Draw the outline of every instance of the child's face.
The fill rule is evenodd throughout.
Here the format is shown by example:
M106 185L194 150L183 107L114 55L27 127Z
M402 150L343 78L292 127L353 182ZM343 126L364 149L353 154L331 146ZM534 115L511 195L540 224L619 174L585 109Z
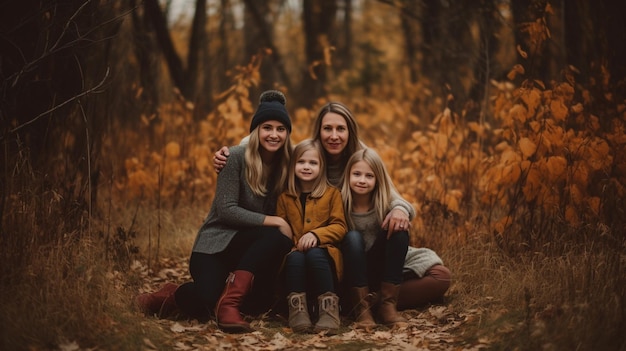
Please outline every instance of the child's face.
M349 177L349 185L352 192L356 194L363 195L371 193L374 189L376 185L376 178L374 173L372 169L366 162L362 161L358 161L351 167Z
M300 180L304 182L311 182L315 180L319 176L320 172L320 158L318 152L315 150L306 150L297 160L295 166L295 176Z

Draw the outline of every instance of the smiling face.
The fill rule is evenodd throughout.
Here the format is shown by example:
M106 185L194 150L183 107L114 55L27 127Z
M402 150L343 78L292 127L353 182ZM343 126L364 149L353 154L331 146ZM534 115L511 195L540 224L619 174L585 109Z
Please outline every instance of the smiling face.
M284 145L286 141L288 136L288 132L286 128L283 123L274 120L270 120L262 123L258 128L258 133L260 145L261 149L262 149L269 153L273 153L277 151Z
M354 163L350 170L349 177L349 184L350 188L354 195L362 195L360 196L371 194L374 190L376 186L376 177L374 172L370 165L364 161L359 161Z
M310 184L312 185L318 177L320 173L320 156L315 149L309 149L304 152L296 161L295 166L295 175L300 181L301 185Z
M320 132L320 138L323 147L327 152L330 157L338 158L346 147L348 143L349 133L347 123L343 116L333 112L329 112L323 117Z

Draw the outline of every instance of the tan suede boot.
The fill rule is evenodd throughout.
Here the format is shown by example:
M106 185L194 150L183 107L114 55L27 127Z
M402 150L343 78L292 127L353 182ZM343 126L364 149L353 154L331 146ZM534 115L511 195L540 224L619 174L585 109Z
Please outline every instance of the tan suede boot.
M339 306L339 298L334 292L327 292L318 296L319 318L315 326L315 332L326 331L330 334L335 334L338 330L340 325Z
M400 285L397 285L382 281L380 289L380 305L378 311L381 318L384 324L391 327L398 326L405 326L408 321L397 312L397 302Z
M289 327L296 333L305 333L311 330L312 325L309 314L307 306L307 301L305 293L294 293L289 294L287 298L289 310L289 320L288 318Z
M364 329L368 330L376 326L375 322L370 309L373 304L374 295L369 293L369 287L351 287L350 292L351 301L353 308L353 312L355 320L355 327L358 329Z

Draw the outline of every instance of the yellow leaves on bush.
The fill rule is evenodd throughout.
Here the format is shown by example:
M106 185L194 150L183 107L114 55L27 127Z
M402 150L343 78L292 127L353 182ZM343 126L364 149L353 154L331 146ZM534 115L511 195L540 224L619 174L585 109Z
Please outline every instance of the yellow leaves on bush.
M567 192L568 190L570 203L571 203L576 206L580 206L583 202L584 198L583 194L579 188L576 184L572 184L566 187Z
M595 138L587 144L582 146L582 158L585 159L590 168L595 171L602 170L606 170L612 165L613 158L610 154L610 148L608 144L605 140L599 138Z
M136 157L125 160L125 166L128 177L126 184L117 183L118 188L125 191L127 197L138 197L149 194L158 188L158 177L154 174L146 171L143 166Z
M482 138L487 137L486 133L490 128L489 124L488 123L484 123L480 124L476 122L470 121L467 125L468 128L478 136L476 137Z
M450 137L454 131L455 127L456 127L452 119L451 110L446 107L442 113L441 113L434 119L433 124L438 126L437 130L441 133L445 135L446 137Z
M504 124L508 126L513 126L512 121L516 121L520 123L525 123L528 117L528 110L521 104L515 104L508 112L508 116L511 118L503 118ZM510 123L506 122L510 121Z
M586 189L589 183L589 171L584 161L579 160L575 161L571 168L572 169L570 177L571 177L570 183L577 185L580 189Z
M312 133L311 133L313 117L310 110L303 108L297 108L294 112L292 116L292 138L295 142L299 142L305 139L310 137Z
M565 144L566 140L565 136L566 134L564 130L560 125L556 124L554 120L550 119L546 119L543 124L543 129L540 134L540 138L541 146L538 151L540 157L544 157L551 154L555 153L560 153Z
M529 139L529 138L524 137L519 139L518 145L524 159L528 159L529 157L533 156L537 148L536 144Z
M534 201L541 192L542 182L542 176L539 170L535 167L531 166L528 170L523 188L523 192L526 200L528 202Z
M564 157L560 156L552 156L547 158L543 159L545 163L545 167L549 176L549 181L553 183L565 180L566 176L567 166L567 161Z
M438 160L439 159L443 158L447 151L448 147L448 139L447 135L440 133L433 133L430 135L432 139L431 150L432 150L431 154L435 156Z
M565 105L569 105L573 98L575 93L574 87L570 83L566 82L562 82L555 85L554 92L556 96L562 97L565 100L563 101Z
M502 152L506 150L510 150L511 147L507 141L503 141L499 143L494 148L496 152Z
M537 203L542 206L543 212L550 215L554 215L558 212L560 204L560 195L555 187L542 186L540 190L540 194L537 198Z
M500 184L507 184L511 185L516 183L519 179L521 175L521 168L519 164L511 164L507 165L502 168L501 180Z
M513 149L509 147L503 151L501 156L500 159L501 164L506 165L512 164L513 163L517 163L522 160L519 154Z
M580 124L590 131L594 132L594 133L599 131L601 127L597 116L591 115L587 116L582 116L583 118L582 122Z
M568 109L561 99L555 99L550 101L550 110L554 119L558 121L564 121L567 119L568 113Z
M242 113L247 114L251 114L254 112L254 108L250 100L241 96L240 95L239 101L239 105L242 112Z
M584 108L582 104L581 103L577 103L571 107L571 112L575 114L579 114L583 112L584 110Z
M542 102L541 93L538 89L534 88L520 88L519 97L524 103L528 111L528 117L533 118L536 113Z
M596 196L594 196L586 199L586 203L588 207L592 214L596 216L599 215L601 202L600 198Z
M509 73L508 72L507 77L509 80L513 80L519 75L523 75L525 72L524 67L520 64L515 64ZM522 50L520 46L518 44L517 49L521 56L525 58L526 53Z
M570 205L566 205L565 214L564 213L565 219L570 225L577 226L581 223L580 218L577 210L574 206Z
M509 216L504 216L494 224L494 230L499 234L504 234L505 232L510 226L513 222L513 219Z
M176 142L168 142L165 148L165 153L166 157L171 159L180 157L180 145Z
M463 195L462 191L458 190L453 190L444 195L444 202L449 210L450 210L457 213L460 211L460 201Z

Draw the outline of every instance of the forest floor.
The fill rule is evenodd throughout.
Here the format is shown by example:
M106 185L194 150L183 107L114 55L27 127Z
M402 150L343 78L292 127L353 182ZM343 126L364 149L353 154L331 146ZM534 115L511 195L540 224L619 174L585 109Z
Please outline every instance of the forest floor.
M155 324L157 328L163 331L164 340L152 340L146 337L143 341L146 350L168 349L175 350L297 350L302 349L339 350L477 350L488 348L488 344L483 341L469 342L463 338L464 325L478 315L477 311L454 311L451 306L444 304L417 309L401 311L408 320L408 326L394 329L381 326L369 331L357 330L350 327L351 321L342 316L342 326L336 335L327 335L323 333L313 334L295 334L287 326L285 320L264 316L250 321L255 332L240 334L227 334L218 329L215 322L201 323L195 320L159 319L155 317L147 317L143 325ZM132 265L132 271L140 276L143 284L139 292L149 292L157 290L165 281L180 283L189 280L187 258L173 259L169 258L160 260L158 272L153 272L144 264L137 261Z

